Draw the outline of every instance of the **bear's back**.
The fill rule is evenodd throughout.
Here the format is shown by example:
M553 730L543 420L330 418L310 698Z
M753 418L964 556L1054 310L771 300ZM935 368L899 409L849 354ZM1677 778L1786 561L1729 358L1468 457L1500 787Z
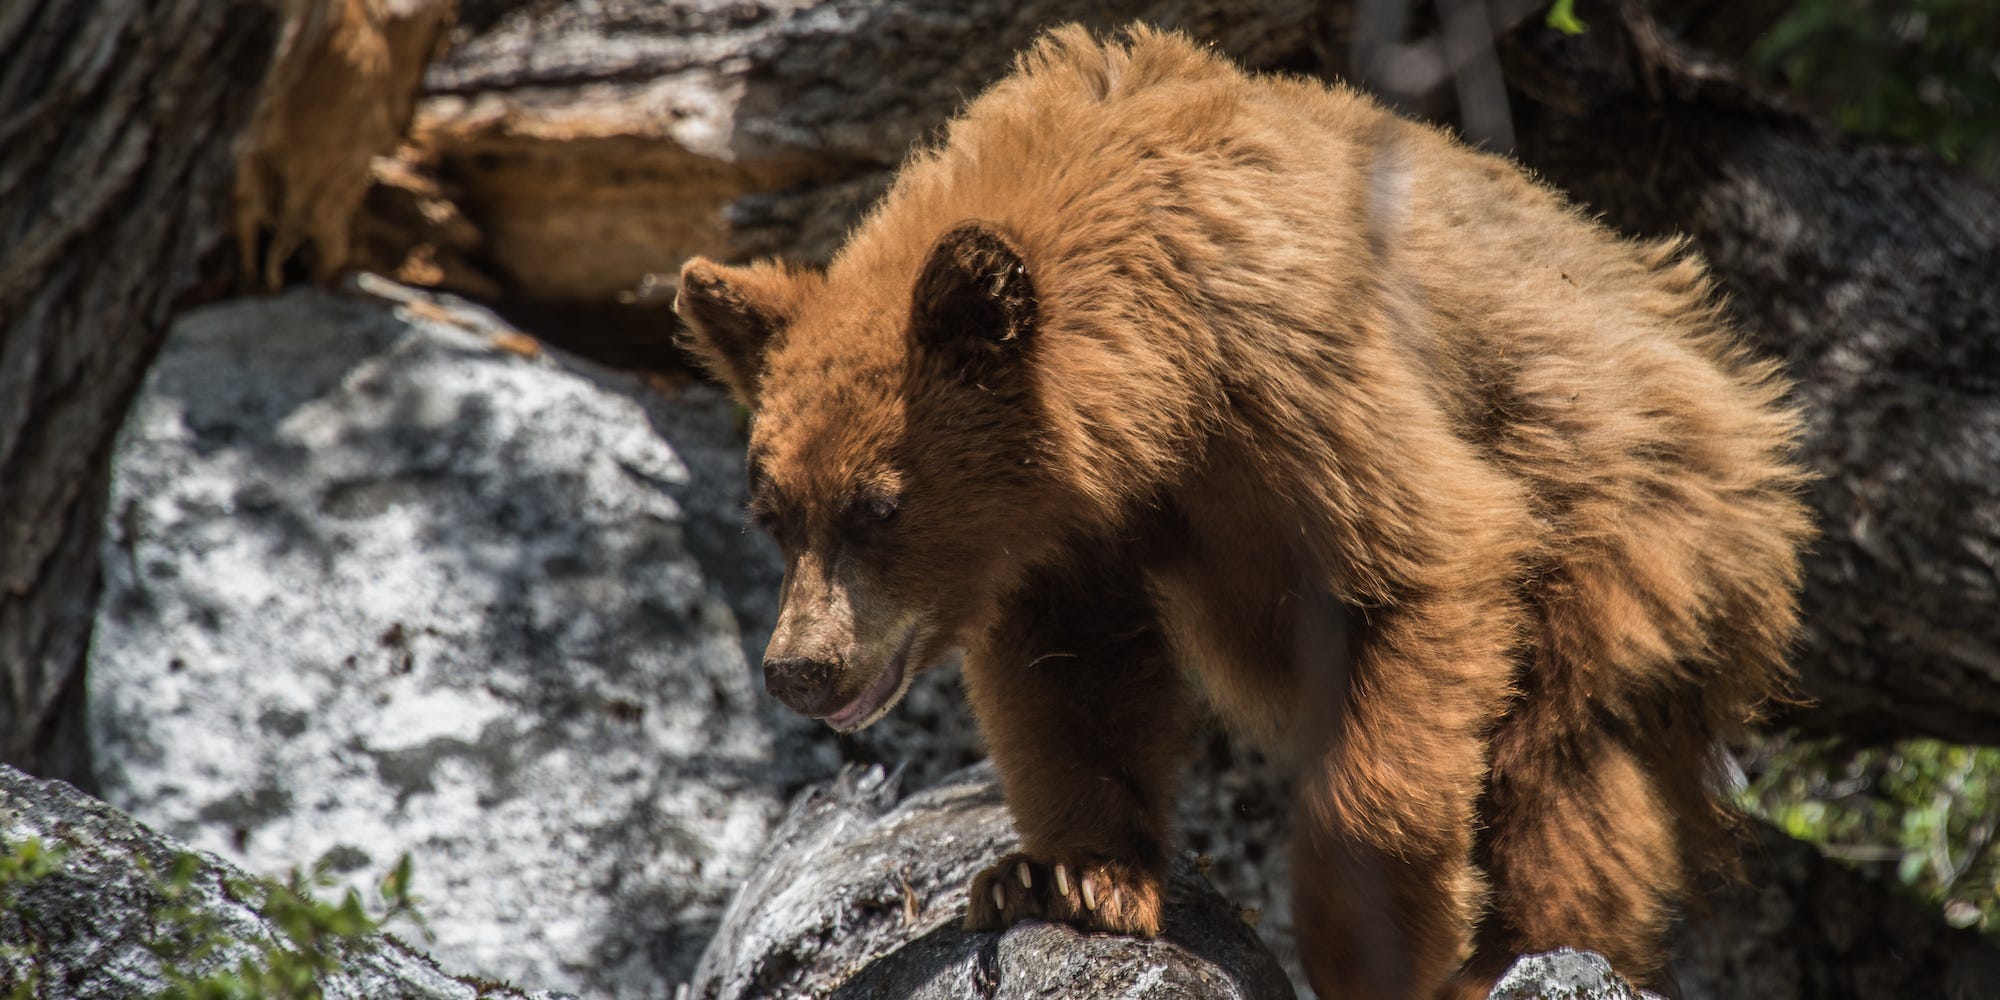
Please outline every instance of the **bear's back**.
M1215 404L1207 395L1244 391L1189 377L1214 372L1237 386L1278 386L1289 399L1266 408L1330 426L1342 415L1311 416L1316 404L1353 410L1354 373L1401 369L1397 384L1422 385L1446 432L1521 483L1544 528L1545 563L1607 564L1677 590L1742 592L1769 582L1730 581L1654 558L1709 521L1746 526L1734 545L1801 530L1793 502L1771 492L1797 480L1783 456L1795 424L1772 366L1749 359L1725 325L1702 268L1674 243L1627 240L1594 221L1505 158L1469 148L1439 129L1406 121L1349 88L1304 79L1250 75L1181 37L1135 26L1123 42L1101 42L1077 26L1050 33L948 127L943 143L916 154L829 272L832 285L872 285L882 311L895 309L937 235L967 219L991 220L1020 243L1046 314L1045 346L1051 370L1119 379L1116 395L1149 400L1150 418L1180 431L1183 413ZM1747 497L1770 499L1766 518L1730 518L1719 508ZM1162 435L1135 430L1128 444L1167 447Z
M1350 88L1303 79L1250 75L1180 36L1135 26L1124 43L1102 42L1075 26L1053 32L1022 56L1014 73L982 95L948 126L942 143L914 154L889 193L842 253L835 269L872 272L891 284L905 279L937 235L967 218L994 221L1015 235L1047 279L1081 285L1135 270L1129 262L1160 246L1184 274L1147 273L1227 310L1239 292L1273 282L1317 290L1341 314L1392 285L1425 310L1413 334L1475 340L1483 350L1508 326L1546 328L1583 296L1603 307L1677 310L1697 304L1684 279L1655 281L1664 259L1647 246L1619 239L1502 157L1470 149L1440 130L1404 120ZM1593 324L1601 332L1633 329L1626 322ZM1315 305L1294 294L1291 304L1315 313ZM1095 287L1091 297L1117 296L1118 289ZM1259 296L1250 309L1265 312L1271 304ZM1343 317L1307 314L1307 324Z

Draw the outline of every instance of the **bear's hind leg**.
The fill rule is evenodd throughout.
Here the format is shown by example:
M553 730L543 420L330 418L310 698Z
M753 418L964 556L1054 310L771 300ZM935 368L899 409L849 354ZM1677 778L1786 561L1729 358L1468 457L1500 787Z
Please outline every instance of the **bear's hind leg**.
M1098 571L1081 580L1076 572L1042 574L1004 609L1000 624L965 657L965 686L997 770L1023 847L980 874L972 884L966 923L973 929L995 929L1029 917L1056 920L1092 929L1152 936L1160 930L1175 788L1193 717L1192 690L1173 664L1142 587L1113 569L1117 560L1098 560Z
M1589 709L1566 712L1529 697L1496 733L1481 855L1492 884L1492 906L1476 932L1474 957L1460 974L1454 996L1482 998L1517 956L1568 946L1604 954L1617 972L1643 985L1660 967L1663 936L1687 877L1673 797L1680 789L1665 786L1646 761L1611 730L1579 728L1575 720ZM1680 766L1698 770L1699 759Z

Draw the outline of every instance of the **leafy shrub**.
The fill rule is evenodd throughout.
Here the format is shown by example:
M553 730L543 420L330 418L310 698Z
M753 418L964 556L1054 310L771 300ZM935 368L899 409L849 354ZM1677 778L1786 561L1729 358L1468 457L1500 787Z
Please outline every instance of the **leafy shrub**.
M1884 747L1851 748L1837 741L1770 737L1753 746L1744 760L1748 782L1740 793L1742 804L1792 835L1816 844L1828 855L1883 878L1898 881L1943 906L1947 920L1957 926L1978 926L1990 933L2000 933L2000 748L1976 748L1925 740L1904 741Z
M1990 0L1911 0L1899 4L1863 0L1801 0L1759 42L1749 57L1755 72L1788 85L1819 112L1850 132L1925 146L1987 175L2000 175L2000 5Z

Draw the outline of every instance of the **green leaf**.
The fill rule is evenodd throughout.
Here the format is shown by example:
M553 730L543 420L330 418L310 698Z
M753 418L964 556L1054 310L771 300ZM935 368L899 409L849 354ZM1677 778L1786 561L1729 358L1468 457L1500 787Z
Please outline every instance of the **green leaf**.
M1545 22L1548 27L1567 35L1578 35L1583 33L1587 26L1574 13L1574 0L1555 0L1546 15Z

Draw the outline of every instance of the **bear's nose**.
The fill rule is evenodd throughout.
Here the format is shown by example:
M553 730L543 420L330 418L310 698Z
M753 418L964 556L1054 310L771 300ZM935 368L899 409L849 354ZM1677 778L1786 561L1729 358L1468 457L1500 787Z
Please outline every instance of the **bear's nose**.
M806 657L766 658L763 664L765 683L768 692L796 712L811 717L821 717L839 708L833 703L839 672L835 663Z

